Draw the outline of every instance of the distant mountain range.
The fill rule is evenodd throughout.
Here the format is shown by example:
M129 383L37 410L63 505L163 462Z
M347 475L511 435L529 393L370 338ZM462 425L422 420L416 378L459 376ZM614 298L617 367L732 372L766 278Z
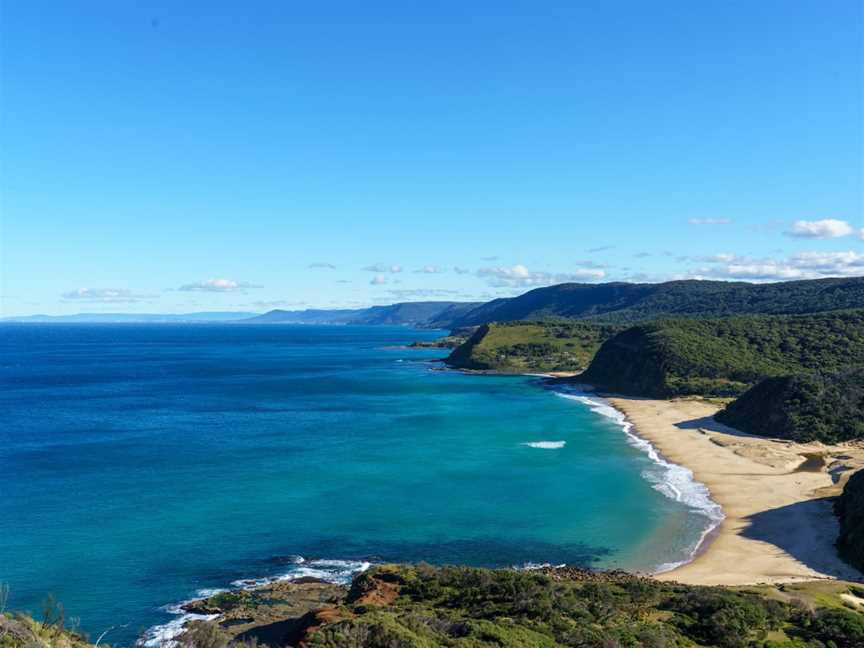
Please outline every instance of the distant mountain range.
M274 310L244 321L250 323L270 324L277 323L310 324L377 325L407 325L428 328L447 328L456 320L464 316L482 304L475 302L443 302L406 302L383 306L375 306L363 309L343 310L310 310L296 311Z
M626 283L582 284L568 283L535 289L516 297L496 299L485 303L444 301L406 302L360 309L343 309L273 310L263 314L240 312L211 312L180 314L84 314L59 316L37 315L3 319L8 322L237 322L261 324L285 323L300 324L406 325L429 328L451 328L473 327L488 323L556 318L597 320L625 323L641 322L664 317L712 317L751 314L804 314L843 309L864 308L864 277L793 281L765 284L738 282L689 280L650 284Z

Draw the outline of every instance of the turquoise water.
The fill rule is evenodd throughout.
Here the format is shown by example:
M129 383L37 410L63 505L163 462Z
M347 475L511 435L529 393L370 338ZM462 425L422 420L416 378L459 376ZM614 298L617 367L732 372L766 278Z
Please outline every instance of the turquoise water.
M535 378L467 375L441 370L438 350L409 350L399 346L442 333L402 328L257 326L233 325L12 325L0 327L0 476L0 580L11 585L10 607L40 612L43 596L52 591L92 637L113 626L104 641L128 646L142 630L174 619L165 606L235 581L309 572L337 578L374 561L419 561L497 566L550 562L647 570L685 559L709 523L700 494L685 476L651 459L602 406L555 393Z

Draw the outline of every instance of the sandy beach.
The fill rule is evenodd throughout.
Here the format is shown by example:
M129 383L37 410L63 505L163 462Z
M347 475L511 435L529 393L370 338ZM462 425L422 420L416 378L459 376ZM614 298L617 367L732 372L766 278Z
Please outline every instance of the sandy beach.
M715 422L712 417L719 407L703 401L693 400L664 401L613 397L608 401L629 418L638 434L652 443L668 460L691 469L696 479L708 487L714 500L721 505L726 517L694 561L658 577L693 584L716 585L736 585L834 578L861 581L862 575L839 559L834 548L838 525L832 510L831 496L838 494L850 471L864 465L864 448L845 445L800 444L745 435Z

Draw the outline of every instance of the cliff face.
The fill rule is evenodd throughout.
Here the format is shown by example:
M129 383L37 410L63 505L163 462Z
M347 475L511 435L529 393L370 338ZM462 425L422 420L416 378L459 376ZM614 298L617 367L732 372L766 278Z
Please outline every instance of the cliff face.
M864 571L864 469L854 474L848 481L841 496L835 506L835 510L840 520L841 530L837 542L838 551L843 559L860 570Z
M828 374L810 374L769 378L756 385L716 415L718 421L749 433L799 441L818 441L833 443L864 437L864 369L860 368Z

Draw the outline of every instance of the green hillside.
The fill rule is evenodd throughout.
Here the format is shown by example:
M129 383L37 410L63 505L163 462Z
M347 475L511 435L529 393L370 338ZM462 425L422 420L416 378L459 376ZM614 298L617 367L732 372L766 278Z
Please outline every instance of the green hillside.
M686 395L736 396L766 377L817 371L829 372L864 365L864 309L803 316L746 316L717 319L674 319L638 325L622 331L603 344L581 380L607 390L625 394L663 398Z
M829 444L864 437L864 368L854 369L831 374L818 373L767 378L748 390L716 415L717 420L748 433L804 441L818 440Z
M480 370L491 370L518 373L522 372L581 371L587 366L602 343L618 331L619 327L571 321L548 321L544 322L527 322L495 323L482 326L463 344L456 348L445 361L452 367Z
M664 317L716 317L749 314L804 314L843 309L864 308L864 277L796 281L767 284L736 282L691 280L649 284L616 283L594 284L567 283L536 289L514 298L494 300L470 310L454 321L454 326L475 326L492 322L538 320L553 317L581 319L599 319L632 323Z
M840 554L845 560L860 570L864 571L864 469L851 476L835 506L836 513L840 519L841 530L837 543L837 547Z

